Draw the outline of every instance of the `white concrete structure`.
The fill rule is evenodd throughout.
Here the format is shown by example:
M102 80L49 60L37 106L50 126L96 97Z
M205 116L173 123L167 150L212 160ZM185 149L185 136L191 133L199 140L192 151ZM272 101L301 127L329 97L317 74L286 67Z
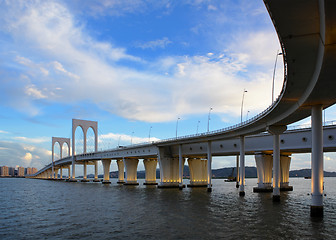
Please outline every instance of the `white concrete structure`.
M63 157L63 145L66 144L67 144L68 150L68 156L70 156L70 138L64 138L56 137L52 137L52 178L55 178L54 167L54 147L56 143L58 143L60 147L60 159L64 158Z
M87 132L90 127L93 131L95 136L95 152L99 151L98 150L98 122L94 121L83 120L77 119L72 119L72 154L73 158L72 165L72 176L71 181L77 181L75 178L75 158L74 160L75 152L75 134L77 127L81 127L84 136L83 143L83 154L87 153ZM95 181L99 180L98 179L97 171L98 165L97 167L97 162L95 162ZM86 181L86 174L87 162L82 165L84 166L84 170L85 176L82 180Z
M256 156L255 154L255 159L257 168L258 180L258 187L253 189L255 192L264 191L272 191L273 187L272 186L272 173L273 163L273 159L272 155L264 154L257 154Z
M125 183L124 176L124 161L121 159L117 159L116 162L117 162L118 170L118 182L116 183L123 184Z
M272 134L273 134L273 201L280 201L280 172L281 174L280 165L280 134L281 134L288 128L285 126L277 126L273 125L268 127L268 131Z
M110 173L109 175L111 160L109 159L102 161L104 173L103 184L108 184L112 183L110 181Z
M208 160L204 158L188 158L188 163L190 174L190 185L189 183L188 187L207 187L208 185Z
M149 158L148 159L144 159L143 162L145 169L145 181L144 185L155 185L159 184L156 181L156 175L157 159L153 159Z
M139 183L137 181L137 168L139 160L138 159L134 159L124 158L124 161L126 173L126 180L124 184L125 185L139 185Z

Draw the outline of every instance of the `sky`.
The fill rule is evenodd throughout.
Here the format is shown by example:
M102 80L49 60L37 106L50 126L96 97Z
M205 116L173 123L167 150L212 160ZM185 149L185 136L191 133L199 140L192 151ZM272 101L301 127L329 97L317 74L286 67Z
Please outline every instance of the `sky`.
M193 134L207 131L209 111L210 115L209 127L210 131L230 126L254 116L266 109L272 102L272 80L275 61L277 57L274 91L276 98L280 92L283 82L283 62L281 56L276 57L280 47L276 33L262 1L236 0L160 0L9 0L0 0L0 165L32 167L40 168L51 162L51 137L71 137L71 122L73 118L98 121L99 150L138 143L174 137ZM310 168L310 154L293 155L291 169ZM214 158L213 168L235 166L235 158ZM336 171L336 155L328 152L325 156L325 170ZM81 153L83 134L78 127L76 131L76 152ZM325 121L336 120L336 107L325 110ZM93 150L93 131L88 132L88 151ZM254 158L250 156L245 164L255 166ZM309 124L311 119L305 119L293 125ZM244 94L243 114L241 115L242 98L244 90L248 91ZM111 170L117 169L116 164L112 164ZM56 145L55 152L59 152L60 147ZM141 162L138 169L144 169Z

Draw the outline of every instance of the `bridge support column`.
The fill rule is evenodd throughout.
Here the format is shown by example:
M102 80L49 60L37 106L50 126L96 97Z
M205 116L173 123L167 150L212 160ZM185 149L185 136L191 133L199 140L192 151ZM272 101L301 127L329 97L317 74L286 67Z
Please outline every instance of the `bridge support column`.
M182 144L180 144L179 147L179 189L181 190L186 186L183 183L183 175L184 165L185 159L183 157L182 148Z
M110 169L111 160L102 160L103 167L104 171L104 178L102 183L105 184L111 184L110 179L109 173Z
M207 187L208 185L208 178L207 180L208 174L208 170L207 166L208 162L207 159L195 158L188 158L188 163L190 174L190 184L186 185L189 187Z
M239 188L240 171L238 170L240 170L239 167L239 155L237 155L236 158L236 188Z
M98 161L95 161L94 164L94 168L95 174L93 182L100 182L98 178Z
M124 176L124 160L120 159L118 159L117 161L116 159L118 170L118 179L117 183L119 184L123 184L125 183Z
M139 183L137 181L137 168L139 160L137 159L125 158L124 161L125 166L126 170L126 183L125 181L124 185L139 185Z
M58 168L54 168L54 174L53 179L57 180L58 178Z
M63 169L64 168L60 167L60 179L63 179L63 175L62 177L63 174L62 168Z
M160 170L160 181L158 185L159 188L178 188L179 186L179 163L178 158L173 158L170 152L169 148L161 147L158 150L158 158Z
M52 177L50 178L54 179L55 177L55 173L54 162L52 162L52 168L51 173Z
M285 156L284 155L280 156L281 177L280 186L280 191L291 191L293 190L293 186L289 186L289 171L290 167L291 159L289 156Z
M69 182L77 182L76 178L75 177L75 160L73 155L72 158L72 176L69 180Z
M322 113L323 109L321 105L317 105L312 107L311 121L312 133L312 142L311 165L312 170L311 175L311 192L312 200L310 213L311 217L323 217L323 182L324 178L323 173L323 136Z
M245 192L244 188L245 184L245 136L240 136L240 171L240 175L239 179L240 181L239 196L245 196Z
M51 170L48 170L47 173L47 179L50 179L51 177L51 172L52 174Z
M269 125L268 130L272 135L273 133L273 201L275 202L279 202L280 200L280 173L281 175L280 168L280 134L284 132L287 128L286 126L270 126Z
M68 165L68 181L71 177L70 165Z
M145 169L145 181L144 185L157 185L158 183L156 181L156 175L157 159L144 159L143 161Z
M84 171L83 176L83 180L82 178L81 182L89 182L89 180L87 178L87 161L84 161L83 166L83 173Z
M257 168L258 182L258 186L253 188L253 192L271 192L273 191L272 184L272 174L273 160L271 155L263 154L256 154L255 157L256 164Z
M210 192L212 191L212 154L211 141L208 141L207 144L207 168L208 172L207 177L207 191Z

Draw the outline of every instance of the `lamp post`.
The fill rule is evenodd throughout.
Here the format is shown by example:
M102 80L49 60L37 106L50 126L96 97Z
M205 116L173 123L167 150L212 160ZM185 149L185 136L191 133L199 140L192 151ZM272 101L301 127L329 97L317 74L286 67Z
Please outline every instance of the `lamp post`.
M211 108L210 106L208 117L208 121L207 132L209 132L209 128L210 116L211 110L213 110L212 106Z
M177 139L178 127L178 122L180 119L178 116L176 123L176 137Z
M276 68L278 56L282 55L284 53L280 52L280 54L278 49L276 56L274 67L273 75L272 88L272 105L274 101L274 84L275 78Z
M242 98L241 111L241 124L242 122L243 109L244 97L244 96L247 91L247 90L244 89Z
M198 134L199 125L200 121L198 121L197 125L197 129L196 134Z
M131 144L132 146L132 141L134 132L133 130L131 137Z
M150 141L150 137L152 126L150 126L149 133L149 143Z

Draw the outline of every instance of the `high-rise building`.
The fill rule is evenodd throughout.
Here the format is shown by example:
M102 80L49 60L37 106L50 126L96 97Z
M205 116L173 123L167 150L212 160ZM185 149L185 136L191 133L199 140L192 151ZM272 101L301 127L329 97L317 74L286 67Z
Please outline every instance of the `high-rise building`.
M14 177L15 175L15 169L16 168L12 167L7 168L9 169L8 173L9 171L9 176L10 176Z
M25 168L23 167L18 167L17 176L23 177L25 174Z
M8 170L9 170L7 166L3 166L1 167L0 168L0 176L9 176Z
M32 174L34 174L38 172L37 168L34 168L33 166L32 170Z
M31 175L32 173L32 168L28 167L27 169L26 167L25 175Z

